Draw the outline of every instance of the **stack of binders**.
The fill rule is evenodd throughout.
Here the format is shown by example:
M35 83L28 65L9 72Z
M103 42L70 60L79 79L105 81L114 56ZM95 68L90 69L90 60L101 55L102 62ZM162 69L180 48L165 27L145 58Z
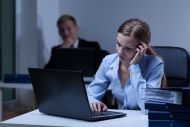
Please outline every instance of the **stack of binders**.
M146 102L145 104L145 108L149 110L148 113L149 123L149 127L190 127L190 106L186 105L172 104L161 103L155 102Z
M190 127L190 105L189 100L190 90L189 88L187 89L181 89L182 93L182 103L180 104L171 103L155 101L146 101L145 105L145 109L148 109L149 127Z

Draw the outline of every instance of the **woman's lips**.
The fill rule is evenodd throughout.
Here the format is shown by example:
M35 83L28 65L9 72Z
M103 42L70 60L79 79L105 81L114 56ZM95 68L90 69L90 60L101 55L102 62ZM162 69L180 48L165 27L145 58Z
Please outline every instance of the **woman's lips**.
M122 59L126 59L127 58L123 56L119 56L121 60Z

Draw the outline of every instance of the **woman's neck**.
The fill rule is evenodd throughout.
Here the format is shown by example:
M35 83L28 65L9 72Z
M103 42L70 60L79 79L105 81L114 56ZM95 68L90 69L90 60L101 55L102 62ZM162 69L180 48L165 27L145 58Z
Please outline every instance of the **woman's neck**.
M121 60L120 65L123 69L124 68L128 69L129 65L130 67L130 62L122 62Z
M119 70L118 71L121 85L122 88L124 88L128 79L129 79L130 73L129 75L128 66L127 65L121 62L120 63Z

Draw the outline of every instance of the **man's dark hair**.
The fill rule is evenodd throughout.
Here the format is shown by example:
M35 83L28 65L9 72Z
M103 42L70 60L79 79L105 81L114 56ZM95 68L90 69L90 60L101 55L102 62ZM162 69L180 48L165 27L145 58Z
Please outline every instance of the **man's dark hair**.
M76 25L77 27L77 23L76 20L73 16L69 15L65 14L67 15L62 15L57 21L57 27L60 27L58 26L64 22L69 20L73 22L75 26Z

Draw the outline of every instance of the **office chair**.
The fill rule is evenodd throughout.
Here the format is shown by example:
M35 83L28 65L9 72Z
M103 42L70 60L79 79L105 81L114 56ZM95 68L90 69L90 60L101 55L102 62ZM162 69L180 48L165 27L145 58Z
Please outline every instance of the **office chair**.
M163 59L164 63L165 73L167 81L167 86L170 87L187 87L189 86L190 76L190 59L188 51L184 49L179 47L161 46L153 46L153 48L159 56Z

